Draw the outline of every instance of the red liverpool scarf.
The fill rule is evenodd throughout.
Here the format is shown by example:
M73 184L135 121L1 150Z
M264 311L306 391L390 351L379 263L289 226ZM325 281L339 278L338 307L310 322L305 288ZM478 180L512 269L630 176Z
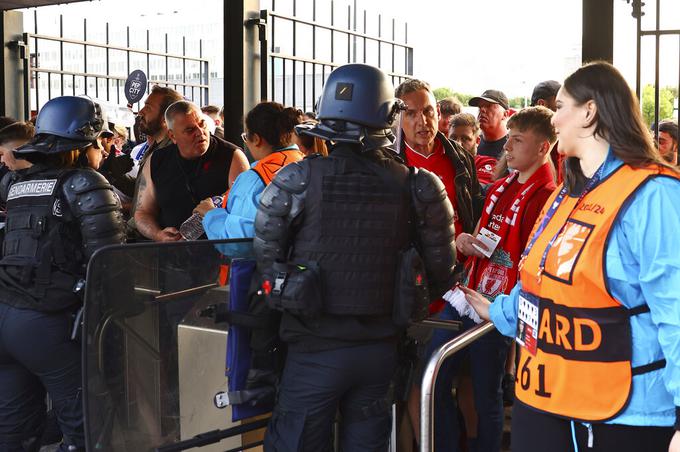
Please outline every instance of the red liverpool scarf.
M508 293L515 285L518 275L518 263L526 243L521 243L521 226L526 206L535 194L543 187L554 182L550 164L546 163L542 166L525 182L513 201L504 203L506 207L503 212L493 212L496 205L510 185L516 182L519 172L515 171L511 174L501 183L496 185L495 190L487 197L480 221L480 226L489 228L490 220L494 214L502 213L502 219L500 229L494 232L501 237L499 244L490 258L471 257L466 264L468 271L468 281L467 286L478 291L491 300L501 293Z

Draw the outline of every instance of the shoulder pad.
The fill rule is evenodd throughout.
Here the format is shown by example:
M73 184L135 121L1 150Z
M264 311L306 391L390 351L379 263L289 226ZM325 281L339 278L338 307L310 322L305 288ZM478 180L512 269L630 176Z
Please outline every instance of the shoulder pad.
M264 189L260 197L259 210L271 216L285 216L290 212L292 205L292 193L286 189L282 188L277 184L272 183Z
M310 162L314 160L304 160L302 161L289 164L282 168L277 174L272 183L278 187L293 194L298 194L304 192L309 184L310 172Z
M67 175L63 183L64 190L70 193L79 194L87 192L92 190L106 188L112 188L111 186L102 175L95 171L86 169L78 169Z
M421 168L416 170L414 177L414 193L417 199L422 202L427 204L440 201L446 198L447 194L443 182L433 173L427 170Z

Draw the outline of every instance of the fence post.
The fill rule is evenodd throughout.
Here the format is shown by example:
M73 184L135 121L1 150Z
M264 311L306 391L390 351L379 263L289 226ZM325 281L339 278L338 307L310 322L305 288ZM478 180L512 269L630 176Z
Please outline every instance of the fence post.
M260 83L260 72L262 64L266 65L266 61L261 61L258 26L245 26L246 20L260 17L260 0L224 0L224 117L224 131L226 139L239 145L244 113L250 110L260 99L261 90Z
M28 55L24 53L23 40L23 13L16 11L2 11L0 22L0 35L3 39L2 61L0 61L0 115L21 119L27 119L30 112L25 110L24 76L23 64L29 64Z

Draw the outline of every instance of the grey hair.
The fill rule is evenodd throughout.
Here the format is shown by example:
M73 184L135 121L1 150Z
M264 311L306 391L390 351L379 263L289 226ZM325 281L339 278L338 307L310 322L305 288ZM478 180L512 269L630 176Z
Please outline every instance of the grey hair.
M174 124L174 120L177 114L182 114L186 115L193 111L197 113L199 116L203 114L202 113L198 106L189 101L184 100L180 100L171 104L166 110L164 114L165 121L169 130L173 129Z

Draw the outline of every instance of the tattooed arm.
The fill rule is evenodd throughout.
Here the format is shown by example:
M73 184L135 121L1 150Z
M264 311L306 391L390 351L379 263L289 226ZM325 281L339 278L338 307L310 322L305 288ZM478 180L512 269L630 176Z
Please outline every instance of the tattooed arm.
M181 236L176 228L172 227L161 229L157 221L158 211L158 207L155 194L155 190L150 172L151 164L145 164L139 177L135 200L135 208L134 217L137 230L143 235L148 238L155 241L175 241L180 240Z

